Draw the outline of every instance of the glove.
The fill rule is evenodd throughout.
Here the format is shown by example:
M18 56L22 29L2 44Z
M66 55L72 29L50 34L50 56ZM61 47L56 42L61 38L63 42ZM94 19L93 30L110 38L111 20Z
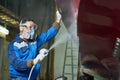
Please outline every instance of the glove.
M57 9L56 14L56 19L59 23L61 19L61 15Z
M35 59L33 61L34 65L38 63L38 62L43 60L48 54L48 50L46 49L41 49L39 52L39 53Z

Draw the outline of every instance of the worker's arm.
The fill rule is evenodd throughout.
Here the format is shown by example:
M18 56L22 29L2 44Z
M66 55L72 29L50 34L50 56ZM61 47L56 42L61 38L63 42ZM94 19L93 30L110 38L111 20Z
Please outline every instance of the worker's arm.
M16 56L16 54L14 50L10 50L12 51L8 51L10 62L10 63L15 69L20 70L27 70L30 66L31 68L32 62L32 60L28 60L28 61L20 59Z
M19 55L18 56L19 52L18 54L19 49L15 48L15 47L12 42L8 47L8 55L10 62L11 65L17 70L26 70L30 68L30 66L31 68L33 64L33 60L27 60L21 59Z
M36 41L37 39L37 46L39 47L46 43L46 42L51 40L51 39L55 37L58 32L58 28L57 30L53 25L49 30L48 28L48 31L40 34L39 36L38 34Z
M61 15L57 10L56 15L56 19L52 26L48 29L49 30L39 35L38 36L36 40L37 40L37 43L38 47L39 47L48 41L55 37L58 32L58 30L60 26L59 26L61 19Z
M57 29L59 29L60 26L59 25L61 21L61 15L57 9L56 14L56 19L54 23L53 22L53 26Z

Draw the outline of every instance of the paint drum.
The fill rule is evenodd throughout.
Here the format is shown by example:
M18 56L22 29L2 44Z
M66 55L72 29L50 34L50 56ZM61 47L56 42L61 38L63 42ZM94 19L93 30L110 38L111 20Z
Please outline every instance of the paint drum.
M54 80L67 80L67 77L63 76L59 76L61 77L58 77Z

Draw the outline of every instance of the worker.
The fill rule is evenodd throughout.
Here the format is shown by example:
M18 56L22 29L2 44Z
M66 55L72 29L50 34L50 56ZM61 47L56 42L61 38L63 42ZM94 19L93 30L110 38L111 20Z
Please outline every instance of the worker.
M29 74L31 69L34 64L35 66L32 73L30 80L36 80L40 67L40 63L39 62L43 60L48 54L48 50L43 50L47 53L45 54L40 52L39 54L38 48L42 46L44 44L49 41L53 38L55 37L58 32L60 27L59 24L61 20L61 15L57 10L56 12L56 17L55 21L51 27L45 32L41 33L42 34L37 35L36 30L37 30L37 26L34 21L34 20L30 18L26 18L21 20L19 26L20 33L16 35L16 37L9 43L8 48L8 56L10 63L9 70L10 80L28 80Z

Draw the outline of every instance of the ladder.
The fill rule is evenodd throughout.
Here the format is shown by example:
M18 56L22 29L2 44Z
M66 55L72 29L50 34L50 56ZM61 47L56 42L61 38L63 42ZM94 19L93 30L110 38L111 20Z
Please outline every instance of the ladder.
M64 60L63 71L62 75L63 73L63 76L67 77L67 80L77 80L78 66L78 51L79 53L78 48L79 48L78 45L80 44L76 44L71 40L67 40L66 44L65 55Z

